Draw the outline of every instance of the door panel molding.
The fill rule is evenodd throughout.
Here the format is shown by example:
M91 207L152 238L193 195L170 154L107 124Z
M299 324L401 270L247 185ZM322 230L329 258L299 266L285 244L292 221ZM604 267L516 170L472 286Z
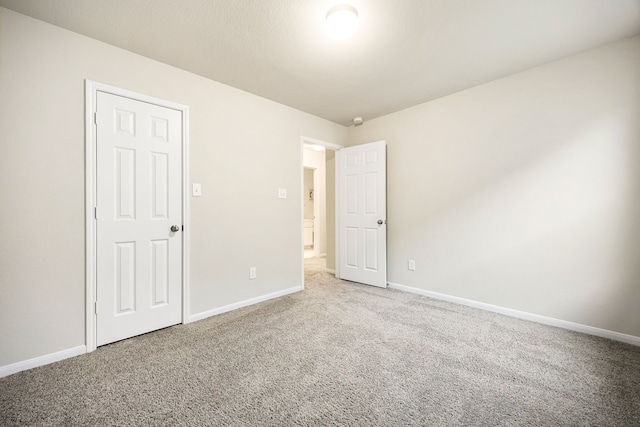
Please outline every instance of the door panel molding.
M87 353L95 350L97 341L96 328L97 243L96 210L97 183L96 170L97 155L96 144L97 137L96 128L97 93L102 92L175 110L181 112L182 140L182 181L181 185L182 195L181 205L184 230L181 234L182 248L182 323L188 323L189 305L189 240L190 236L189 217L189 135L188 122L189 110L188 106L152 97L117 87L85 79L85 283L85 340ZM121 131L126 133L132 131L131 118L123 112L119 120ZM166 137L162 121L158 120L154 125L154 136L160 140ZM162 210L162 201L158 201L159 214ZM159 291L161 297L161 287Z

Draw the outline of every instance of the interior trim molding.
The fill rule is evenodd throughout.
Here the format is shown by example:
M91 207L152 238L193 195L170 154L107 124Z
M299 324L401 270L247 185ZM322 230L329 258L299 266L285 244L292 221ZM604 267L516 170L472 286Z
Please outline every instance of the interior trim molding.
M326 273L327 272L335 275L336 273L335 269L333 269L325 268Z
M0 378L4 377L26 370L46 365L66 359L81 355L86 353L86 346L84 345L75 347L23 361L0 367Z
M317 139L304 136L301 136L301 141L303 145L306 144L323 146L323 147L336 151L344 148L344 146L337 144L329 142L324 141Z
M297 286L268 294L252 298L242 301L192 315L189 316L188 323L194 322L200 320L213 316L238 309L283 296L304 290L304 286Z
M390 282L387 283L389 288L437 299L501 314L511 317L527 320L543 324L600 337L622 342L637 346L640 346L640 337L585 325L517 310L494 305L449 295L421 289Z

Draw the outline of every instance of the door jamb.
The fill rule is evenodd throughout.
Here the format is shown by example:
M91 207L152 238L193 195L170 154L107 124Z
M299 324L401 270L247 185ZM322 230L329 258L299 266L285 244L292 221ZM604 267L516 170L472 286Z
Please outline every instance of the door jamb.
M188 185L189 181L189 107L184 105L145 95L110 85L89 80L85 80L85 298L85 335L86 351L90 352L96 350L96 287L97 283L96 258L97 231L95 214L97 190L96 185L96 132L95 115L97 104L97 92L104 92L176 110L182 113L182 213L184 230L182 234L182 323L188 323L189 303L189 242L190 238Z

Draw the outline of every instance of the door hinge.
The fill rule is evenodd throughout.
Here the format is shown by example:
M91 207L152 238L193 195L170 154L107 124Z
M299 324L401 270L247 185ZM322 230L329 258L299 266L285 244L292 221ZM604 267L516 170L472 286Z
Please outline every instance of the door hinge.
M97 126L97 112L98 111L94 112L94 122Z
M94 207L94 217L97 221L97 207Z
M182 225L182 231L184 231L184 225Z
M97 302L98 301L94 302L94 308L95 314L98 314L98 306Z

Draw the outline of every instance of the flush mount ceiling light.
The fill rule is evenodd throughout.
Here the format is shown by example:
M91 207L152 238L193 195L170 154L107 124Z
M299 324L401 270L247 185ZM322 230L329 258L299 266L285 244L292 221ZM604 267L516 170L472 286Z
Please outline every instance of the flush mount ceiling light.
M358 13L354 6L346 4L338 4L329 9L326 16L326 29L331 37L337 40L346 40L354 35L358 27Z

